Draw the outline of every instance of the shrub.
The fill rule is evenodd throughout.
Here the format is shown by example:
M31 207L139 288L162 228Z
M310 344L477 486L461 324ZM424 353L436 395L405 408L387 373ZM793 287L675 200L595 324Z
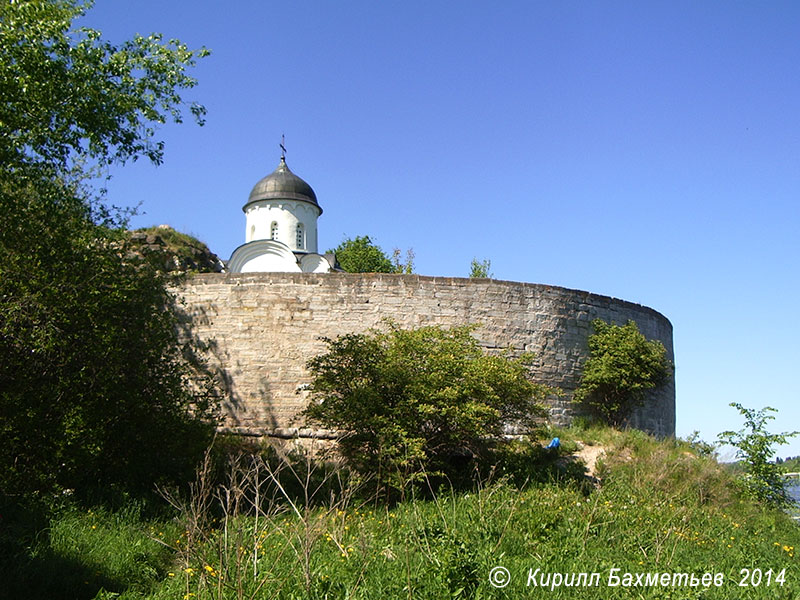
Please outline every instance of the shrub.
M396 266L380 247L373 243L369 236L358 236L353 239L347 239L334 249L327 251L331 253L335 253L337 261L343 270L350 273L367 272L374 272L393 273L398 272Z
M775 418L766 412L777 412L774 408L766 407L760 410L748 409L737 403L730 403L745 419L745 428L739 431L725 431L719 434L718 439L720 443L729 444L737 449L737 456L744 465L744 474L741 480L747 493L758 500L774 506L785 508L794 504L785 487L785 482L778 464L769 461L775 454L774 445L787 444L787 439L800 434L800 432L784 432L777 435L766 431L766 422Z
M326 339L328 351L308 362L313 378L312 389L314 400L304 413L309 420L345 432L337 444L343 457L359 472L377 474L379 481L398 487L405 476L423 473L453 473L459 466L487 456L487 438L501 436L505 424L513 422L528 426L545 413L541 403L549 389L530 381L525 360L486 355L472 335L473 325L448 329L436 326L404 331L392 325L388 330L342 336L334 340Z
M490 272L491 266L491 262L488 258L478 262L477 258L473 258L471 262L470 269L469 278L492 278L494 274Z
M639 331L635 321L629 321L623 326L612 325L598 319L592 322L595 332L588 340L590 355L584 366L581 382L574 396L575 401L586 403L595 415L612 426L619 426L628 418L634 409L643 404L646 392L666 382L672 371L672 363L667 359L665 347L658 340L647 340Z

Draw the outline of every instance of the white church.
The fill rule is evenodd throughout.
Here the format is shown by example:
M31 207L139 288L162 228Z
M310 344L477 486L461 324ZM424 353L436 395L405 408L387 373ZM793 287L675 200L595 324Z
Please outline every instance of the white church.
M323 273L337 270L334 254L322 255L318 253L317 219L323 213L312 187L289 169L283 153L278 167L254 186L243 209L246 216L246 230L245 243L234 250L227 266L227 271L233 273L260 272L298 272Z

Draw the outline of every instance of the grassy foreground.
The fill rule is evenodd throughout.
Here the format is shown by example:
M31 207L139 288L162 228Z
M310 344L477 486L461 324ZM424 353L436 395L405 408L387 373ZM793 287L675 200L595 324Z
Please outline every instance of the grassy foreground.
M223 489L225 511L213 513L206 511L202 489L171 516L148 521L134 505L119 511L62 509L26 551L24 560L0 566L9 598L122 598L126 599L351 598L631 598L794 599L800 597L800 573L794 547L800 548L800 529L783 513L763 509L742 498L729 474L712 459L685 442L656 441L638 432L575 429L558 432L568 449L579 441L606 449L597 465L598 483L586 485L569 478L517 487L503 477L461 493L440 492L432 499L409 499L390 507L365 503L347 491L322 507L310 508L270 498L258 499L263 509L258 516L244 516L248 495L236 493L261 473L243 472L237 484Z

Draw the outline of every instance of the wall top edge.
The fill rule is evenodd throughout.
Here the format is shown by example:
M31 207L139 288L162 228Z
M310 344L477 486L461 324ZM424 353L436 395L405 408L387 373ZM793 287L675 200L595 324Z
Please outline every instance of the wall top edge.
M661 320L672 330L672 325L668 318L653 308L618 298L581 290L546 284L513 281L483 278L474 278L439 276L430 276L414 274L360 273L333 272L329 273L300 273L262 272L260 273L203 273L190 276L186 282L195 285L226 285L289 283L312 285L319 285L330 282L381 281L401 282L410 285L429 283L435 285L456 286L482 286L533 289L546 292L582 297L586 302L591 304L593 300L612 303L649 313Z

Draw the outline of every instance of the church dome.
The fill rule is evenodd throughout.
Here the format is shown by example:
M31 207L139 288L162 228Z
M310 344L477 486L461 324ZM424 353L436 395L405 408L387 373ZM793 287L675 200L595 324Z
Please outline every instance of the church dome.
M279 165L273 172L262 179L255 185L250 194L244 209L253 202L264 200L295 200L307 202L315 205L322 211L318 204L316 196L310 185L291 171L286 164L284 157L281 157Z

